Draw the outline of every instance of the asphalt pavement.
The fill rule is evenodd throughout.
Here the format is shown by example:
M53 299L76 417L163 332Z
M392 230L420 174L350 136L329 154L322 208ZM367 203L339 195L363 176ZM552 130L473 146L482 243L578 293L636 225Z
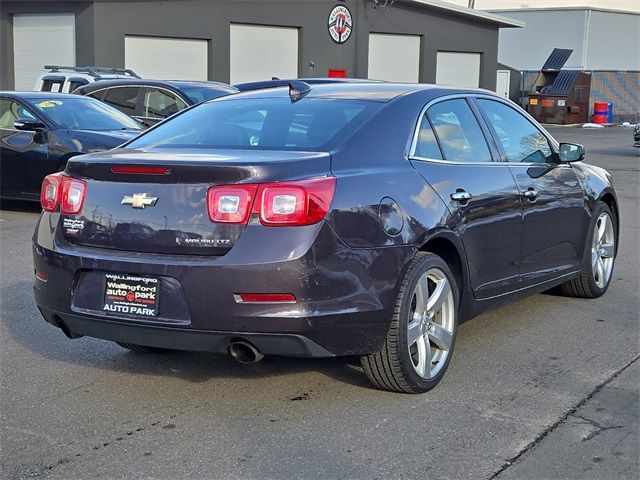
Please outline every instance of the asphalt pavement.
M474 479L639 478L640 282L640 168L640 149L632 148L631 130L617 127L595 130L572 128L551 129L558 139L586 144L589 162L606 167L613 175L621 206L620 247L610 291L600 300L584 300L541 294L481 316L460 326L452 365L440 385L425 395L405 395L378 391L370 387L355 359L304 360L272 357L245 367L226 357L183 352L149 355L130 352L108 342L89 338L71 340L43 321L33 302L30 239L38 213L23 205L7 205L0 213L0 369L0 478L160 478L316 478L470 478Z

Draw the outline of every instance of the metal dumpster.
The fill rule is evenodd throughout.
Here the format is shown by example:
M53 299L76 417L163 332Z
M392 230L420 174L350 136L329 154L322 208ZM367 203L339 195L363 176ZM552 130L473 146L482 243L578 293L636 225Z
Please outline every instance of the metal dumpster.
M561 124L586 123L588 120L591 84L591 74L583 71L569 70L562 70L562 68L574 50L555 48L539 73L528 95L527 110L535 119L542 123Z

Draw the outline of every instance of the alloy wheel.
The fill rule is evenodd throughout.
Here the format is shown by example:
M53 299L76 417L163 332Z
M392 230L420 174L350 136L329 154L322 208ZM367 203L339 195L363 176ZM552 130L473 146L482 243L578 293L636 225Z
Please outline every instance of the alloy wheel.
M424 273L418 281L413 293L407 328L407 343L413 366L418 375L425 379L432 379L437 375L445 364L452 347L455 324L455 310L454 299L451 287L445 273L436 268L431 268Z
M609 281L612 273L615 253L615 237L612 219L607 212L602 212L597 219L592 241L592 253L591 257L592 263L592 272L595 283L600 288L605 288Z

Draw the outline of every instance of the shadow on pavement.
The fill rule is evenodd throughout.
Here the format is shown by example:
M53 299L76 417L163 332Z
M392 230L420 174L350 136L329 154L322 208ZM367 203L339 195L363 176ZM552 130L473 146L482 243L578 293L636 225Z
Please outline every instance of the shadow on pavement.
M296 374L302 372L315 371L341 382L368 389L372 388L361 370L357 356L321 359L292 358L269 356L259 363L246 365L240 364L228 356L199 352L167 351L154 354L128 351L113 343L85 337L73 340L68 339L59 329L45 322L37 310L31 297L32 286L29 282L20 281L3 288L0 294L5 312L13 311L14 315L3 315L4 331L20 344L36 354L52 361L137 375L162 375L179 378L192 382L205 382L212 378L254 379L264 377Z

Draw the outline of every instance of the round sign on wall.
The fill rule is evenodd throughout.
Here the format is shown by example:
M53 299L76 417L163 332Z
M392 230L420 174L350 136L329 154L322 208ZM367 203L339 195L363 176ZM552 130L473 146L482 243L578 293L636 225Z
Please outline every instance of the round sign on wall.
M328 25L329 33L333 41L339 44L341 44L347 41L351 34L353 26L353 22L351 13L347 7L342 5L336 5L330 12L328 20Z

